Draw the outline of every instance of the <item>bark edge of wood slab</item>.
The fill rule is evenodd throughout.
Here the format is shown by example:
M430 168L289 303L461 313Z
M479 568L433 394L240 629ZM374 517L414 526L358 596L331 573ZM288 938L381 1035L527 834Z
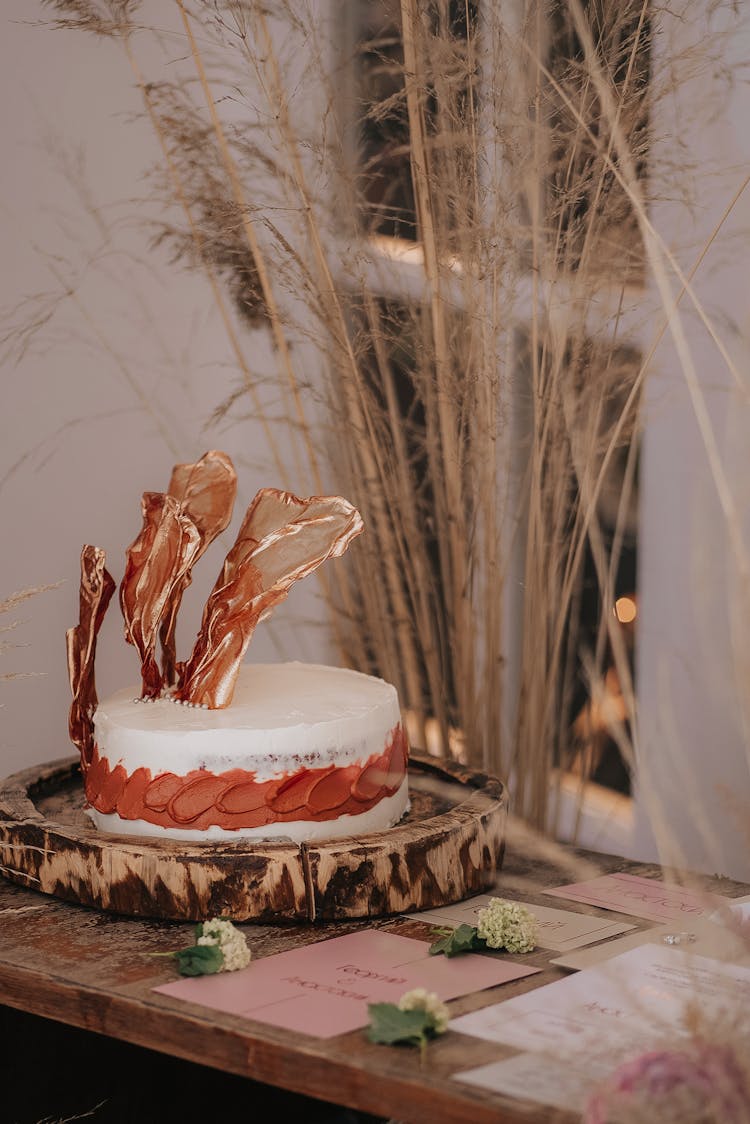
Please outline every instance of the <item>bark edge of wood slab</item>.
M503 859L507 803L504 785L497 779L454 763L414 754L408 763L412 809L400 823L387 831L339 839L298 844L290 842L181 842L113 835L98 831L83 815L84 795L77 756L26 769L0 782L0 873L12 882L80 904L128 916L197 921L213 915L266 924L376 918L410 910L435 908L482 892L494 884Z

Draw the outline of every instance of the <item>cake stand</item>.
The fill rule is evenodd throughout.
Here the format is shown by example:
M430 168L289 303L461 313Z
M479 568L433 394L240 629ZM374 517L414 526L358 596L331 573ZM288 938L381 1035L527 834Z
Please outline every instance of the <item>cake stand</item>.
M130 916L199 921L214 916L261 923L308 922L375 917L444 905L484 891L493 885L502 862L507 805L501 781L452 763L412 754L409 767L411 810L399 824L387 831L332 840L297 844L290 841L184 842L108 834L98 831L83 812L84 798L78 756L26 770L0 782L0 873L13 882L80 904Z

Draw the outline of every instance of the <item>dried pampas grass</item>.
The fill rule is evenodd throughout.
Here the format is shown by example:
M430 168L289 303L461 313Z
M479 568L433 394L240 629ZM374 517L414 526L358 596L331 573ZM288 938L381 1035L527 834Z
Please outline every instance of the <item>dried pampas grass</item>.
M0 617L12 612L20 605L31 598L48 591L59 588L62 583L49 584L20 590L0 601ZM16 646L9 637L24 622L17 618L0 624L0 657ZM27 677L35 673L25 672L0 672L0 681L6 681Z
M182 52L169 80L141 72L138 43L149 30L149 5L119 0L46 0L54 25L112 38L125 51L162 155L152 181L166 208L152 238L178 261L201 271L228 337L237 367L236 391L217 407L217 417L250 411L260 422L281 483L303 493L338 490L361 508L369 533L324 587L343 661L396 683L408 713L412 741L509 778L516 812L538 828L551 828L550 791L563 770L573 770L584 783L606 739L630 770L636 737L632 636L612 611L635 552L640 393L650 354L643 354L634 326L645 286L674 266L648 220L650 106L670 93L650 67L654 14L647 0L558 0L514 6L440 0L398 0L346 5L346 15L303 0L284 0L271 7L257 0L175 0L173 12ZM277 412L272 411L253 370L250 330L266 330L273 342Z

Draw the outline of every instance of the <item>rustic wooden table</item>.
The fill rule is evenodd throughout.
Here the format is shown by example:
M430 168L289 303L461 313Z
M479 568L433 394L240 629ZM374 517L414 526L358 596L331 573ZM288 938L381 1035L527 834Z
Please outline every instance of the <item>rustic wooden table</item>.
M422 1066L416 1050L371 1045L360 1030L328 1041L290 1033L249 1020L216 1012L154 993L154 987L176 977L173 962L145 955L191 943L192 926L169 922L126 919L68 903L0 880L0 1004L265 1083L365 1112L414 1124L501 1124L521 1121L564 1122L575 1118L528 1101L512 1100L459 1083L451 1075L513 1052L500 1046L451 1032L431 1044ZM543 887L562 884L582 874L582 868L524 859L511 839L497 887L500 894L545 904L563 905L541 895ZM250 925L244 927L256 959L361 927L361 922L278 928ZM522 959L543 969L540 974L450 1002L451 1014L462 1014L560 978L566 973L548 963L557 954L540 950ZM592 859L588 874L625 870L653 876L659 868L570 851L569 860ZM429 927L415 920L389 919L374 924L406 936L429 940ZM726 880L712 880L710 886L732 897L749 889ZM605 915L588 906L566 903L566 909ZM638 927L647 928L649 923L632 919Z

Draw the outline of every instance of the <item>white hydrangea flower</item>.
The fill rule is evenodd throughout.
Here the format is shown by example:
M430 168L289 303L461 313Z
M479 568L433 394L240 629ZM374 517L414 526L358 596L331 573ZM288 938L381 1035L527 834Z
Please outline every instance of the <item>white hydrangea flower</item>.
M534 951L538 937L538 920L523 904L493 897L488 906L478 912L477 932L479 937L484 940L489 948L504 949L512 953L522 953Z
M403 1011L416 1010L422 1010L431 1015L434 1021L434 1033L443 1034L447 1028L450 1015L447 1007L435 993L429 992L424 988L416 988L404 994L398 1002L399 1009Z
M204 922L202 928L202 934L197 940L197 945L219 945L223 958L222 971L235 971L245 967L250 963L251 955L244 936L230 921L216 918Z

